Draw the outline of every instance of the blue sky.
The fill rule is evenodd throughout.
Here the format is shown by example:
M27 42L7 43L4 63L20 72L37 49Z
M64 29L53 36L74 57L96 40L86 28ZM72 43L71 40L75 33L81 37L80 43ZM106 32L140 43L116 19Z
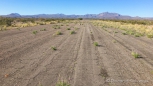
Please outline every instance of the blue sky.
M145 17L153 17L153 0L0 0L0 15L4 15L12 13L18 13L22 15L26 15L41 14L54 14L59 13L68 14L77 14L81 15L86 14L96 14L104 12L113 12L118 13L124 15L136 16Z

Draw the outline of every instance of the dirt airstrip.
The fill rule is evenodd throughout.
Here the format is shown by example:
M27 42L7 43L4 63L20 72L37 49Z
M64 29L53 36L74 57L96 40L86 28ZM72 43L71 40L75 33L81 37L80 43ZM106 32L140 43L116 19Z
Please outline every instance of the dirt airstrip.
M19 30L16 29L4 31L0 31L0 86L56 86L57 83L62 80L70 84L70 86L153 86L153 40L148 38L142 37L136 37L128 35L123 35L120 31L116 29L108 28L108 31L103 30L102 28L96 27L89 21L83 21L81 25L78 23L69 23L69 25L60 26L60 29L54 29L53 26L55 24L22 28ZM132 50L140 54L142 58L134 58L131 54ZM54 34L58 31L62 32L62 35L58 35ZM58 50L52 50L51 46L55 46ZM76 33L74 34L69 34L73 29ZM98 42L99 46L94 46L94 42ZM47 31L40 31L43 27ZM32 33L35 30L39 32L35 34ZM113 33L114 31L118 31L118 33ZM67 28L71 28L71 30L67 30Z

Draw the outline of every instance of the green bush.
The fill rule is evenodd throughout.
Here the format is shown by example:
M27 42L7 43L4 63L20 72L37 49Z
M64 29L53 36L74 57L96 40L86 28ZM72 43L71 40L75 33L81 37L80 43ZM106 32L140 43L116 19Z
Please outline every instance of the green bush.
M71 31L70 34L75 34L75 31Z
M131 55L135 58L139 58L141 56L136 52L132 52Z
M46 31L45 27L44 29L39 30L41 31Z
M114 33L118 33L116 30Z
M33 31L33 34L37 34L39 32L37 31Z
M57 30L56 35L62 35L62 34L59 30L58 32Z
M52 50L55 50L53 51L57 50L56 47L52 46L52 48L51 46Z
M125 32L121 33L124 35L127 35L127 33Z
M69 28L67 28L67 30L72 30Z
M97 46L98 46L98 42L94 42L94 45Z
M69 86L71 85L67 83L63 81L64 82L59 82L55 85L58 86Z

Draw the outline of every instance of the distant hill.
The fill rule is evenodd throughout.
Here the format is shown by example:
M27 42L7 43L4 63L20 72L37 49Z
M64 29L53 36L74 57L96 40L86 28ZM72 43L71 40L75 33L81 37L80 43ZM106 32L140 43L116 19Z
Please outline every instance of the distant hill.
M12 13L8 15L1 15L4 17L16 17L17 18L22 17L20 14L16 13Z
M113 13L105 12L103 13L97 14L93 14L79 15L72 15L58 14L44 14L30 15L21 15L17 13L13 13L6 15L1 15L2 17L6 17L21 18L78 18L93 19L153 19L153 18L147 18L135 17L127 16L116 13Z

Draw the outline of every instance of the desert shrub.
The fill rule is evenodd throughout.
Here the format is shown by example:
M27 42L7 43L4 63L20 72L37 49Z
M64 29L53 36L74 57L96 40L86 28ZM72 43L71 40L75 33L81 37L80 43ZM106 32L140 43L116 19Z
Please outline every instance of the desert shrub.
M137 37L143 36L144 34L136 32L134 36Z
M60 29L60 26L56 25L54 25L53 28L56 29Z
M3 28L1 26L0 31L3 31Z
M41 31L46 31L45 27L44 29L39 30Z
M125 32L121 33L124 35L127 35L127 33Z
M135 58L139 58L141 56L136 52L132 51L131 55Z
M15 28L18 30L20 30L20 28Z
M83 20L83 18L78 18L79 20Z
M80 28L75 28L75 30L78 30Z
M41 25L46 25L43 23L38 23Z
M116 30L114 33L118 33Z
M37 34L39 32L37 31L33 31L33 34Z
M57 26L57 29L60 29L60 26Z
M131 30L127 30L126 33L130 35L134 35L135 33L135 31Z
M72 30L69 28L67 28L67 30Z
M14 20L14 18L0 18L0 25L2 25L11 26L11 25Z
M58 32L57 30L56 35L62 35L62 34L59 30Z
M71 31L70 34L75 34L75 31Z
M94 42L94 46L98 46L98 42Z
M56 86L69 86L71 85L63 81L61 81L57 83Z
M148 39L149 38L153 38L153 34L147 34Z
M140 37L140 35L138 34L133 35L136 37Z
M114 43L118 42L116 40L112 40L113 44Z
M55 46L50 47L53 49L51 50L55 50L53 51L57 50Z

